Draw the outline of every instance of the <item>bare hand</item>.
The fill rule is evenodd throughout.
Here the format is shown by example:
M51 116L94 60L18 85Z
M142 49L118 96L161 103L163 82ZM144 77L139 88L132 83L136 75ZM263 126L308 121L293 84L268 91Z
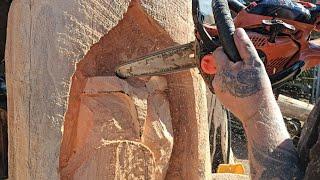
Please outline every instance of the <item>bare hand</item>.
M213 86L218 99L234 114L243 121L245 121L255 115L259 110L264 99L274 99L272 91L271 84L262 62L258 55L256 50L246 33L241 27L235 31L234 40L240 55L243 61L240 61L236 63L231 62L224 52L222 48L218 48L213 54L217 65L217 73L213 82Z
M250 165L251 179L299 179L302 174L299 168L299 160L291 139L286 129L281 112L274 98L270 82L264 66L257 53L252 43L243 29L237 29L234 36L236 46L243 61L235 63L231 62L221 48L214 52L217 68L217 73L214 79L213 85L217 96L226 107L242 121L247 136L248 144L248 153Z

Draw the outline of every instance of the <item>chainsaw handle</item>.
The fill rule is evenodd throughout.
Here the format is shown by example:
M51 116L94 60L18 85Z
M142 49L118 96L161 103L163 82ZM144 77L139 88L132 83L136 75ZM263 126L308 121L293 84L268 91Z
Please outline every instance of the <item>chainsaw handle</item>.
M207 50L214 50L219 47L219 43L216 41L214 41L204 26L204 16L200 10L200 4L199 0L192 0L192 13L195 26L196 32L199 33L200 38L204 45Z
M212 3L212 7L214 15L215 22L218 30L219 36L220 41L225 53L226 53L232 62L242 61L240 56L237 48L235 44L233 36L235 31L235 28L228 4L229 3L225 0L213 0Z
M229 8L231 8L229 9L235 12L235 13L239 13L241 11L246 8L246 6L237 0L227 0Z

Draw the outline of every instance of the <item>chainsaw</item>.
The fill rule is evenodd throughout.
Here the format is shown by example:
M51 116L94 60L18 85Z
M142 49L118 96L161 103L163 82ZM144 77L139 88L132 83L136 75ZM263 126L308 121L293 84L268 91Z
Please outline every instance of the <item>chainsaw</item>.
M128 63L122 64L116 68L116 75L121 78L127 78L139 76L145 76L162 75L187 70L191 68L197 67L211 91L213 92L212 81L216 72L215 61L212 55L213 51L221 46L232 62L242 61L233 40L234 28L243 28L249 36L265 66L273 88L276 89L288 81L293 79L303 71L320 64L320 46L310 42L310 35L313 30L320 31L320 6L314 4L303 2L293 2L290 0L260 0L246 5L236 0L192 0L192 12L195 30L195 41L184 45L180 45L172 47L129 61ZM206 66L211 68L202 68Z

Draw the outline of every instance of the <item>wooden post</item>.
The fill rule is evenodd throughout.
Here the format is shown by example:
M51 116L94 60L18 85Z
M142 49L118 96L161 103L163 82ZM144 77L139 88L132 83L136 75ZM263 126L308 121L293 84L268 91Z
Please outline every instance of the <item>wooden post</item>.
M280 95L277 101L283 115L288 117L297 119L300 121L306 121L310 113L314 107L314 105L304 102L288 97L281 95Z

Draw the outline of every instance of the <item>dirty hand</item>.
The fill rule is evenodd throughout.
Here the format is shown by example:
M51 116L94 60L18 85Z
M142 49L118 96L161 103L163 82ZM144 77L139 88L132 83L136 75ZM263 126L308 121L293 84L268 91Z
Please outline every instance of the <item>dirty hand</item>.
M243 61L240 61L235 63L231 62L224 52L222 48L218 48L213 54L216 61L217 71L213 82L213 86L218 99L234 114L244 122L248 120L258 112L260 107L264 106L271 101L276 103L272 90L270 81L266 72L264 65L258 55L252 43L246 33L246 32L241 28L235 30L234 39L236 46Z

